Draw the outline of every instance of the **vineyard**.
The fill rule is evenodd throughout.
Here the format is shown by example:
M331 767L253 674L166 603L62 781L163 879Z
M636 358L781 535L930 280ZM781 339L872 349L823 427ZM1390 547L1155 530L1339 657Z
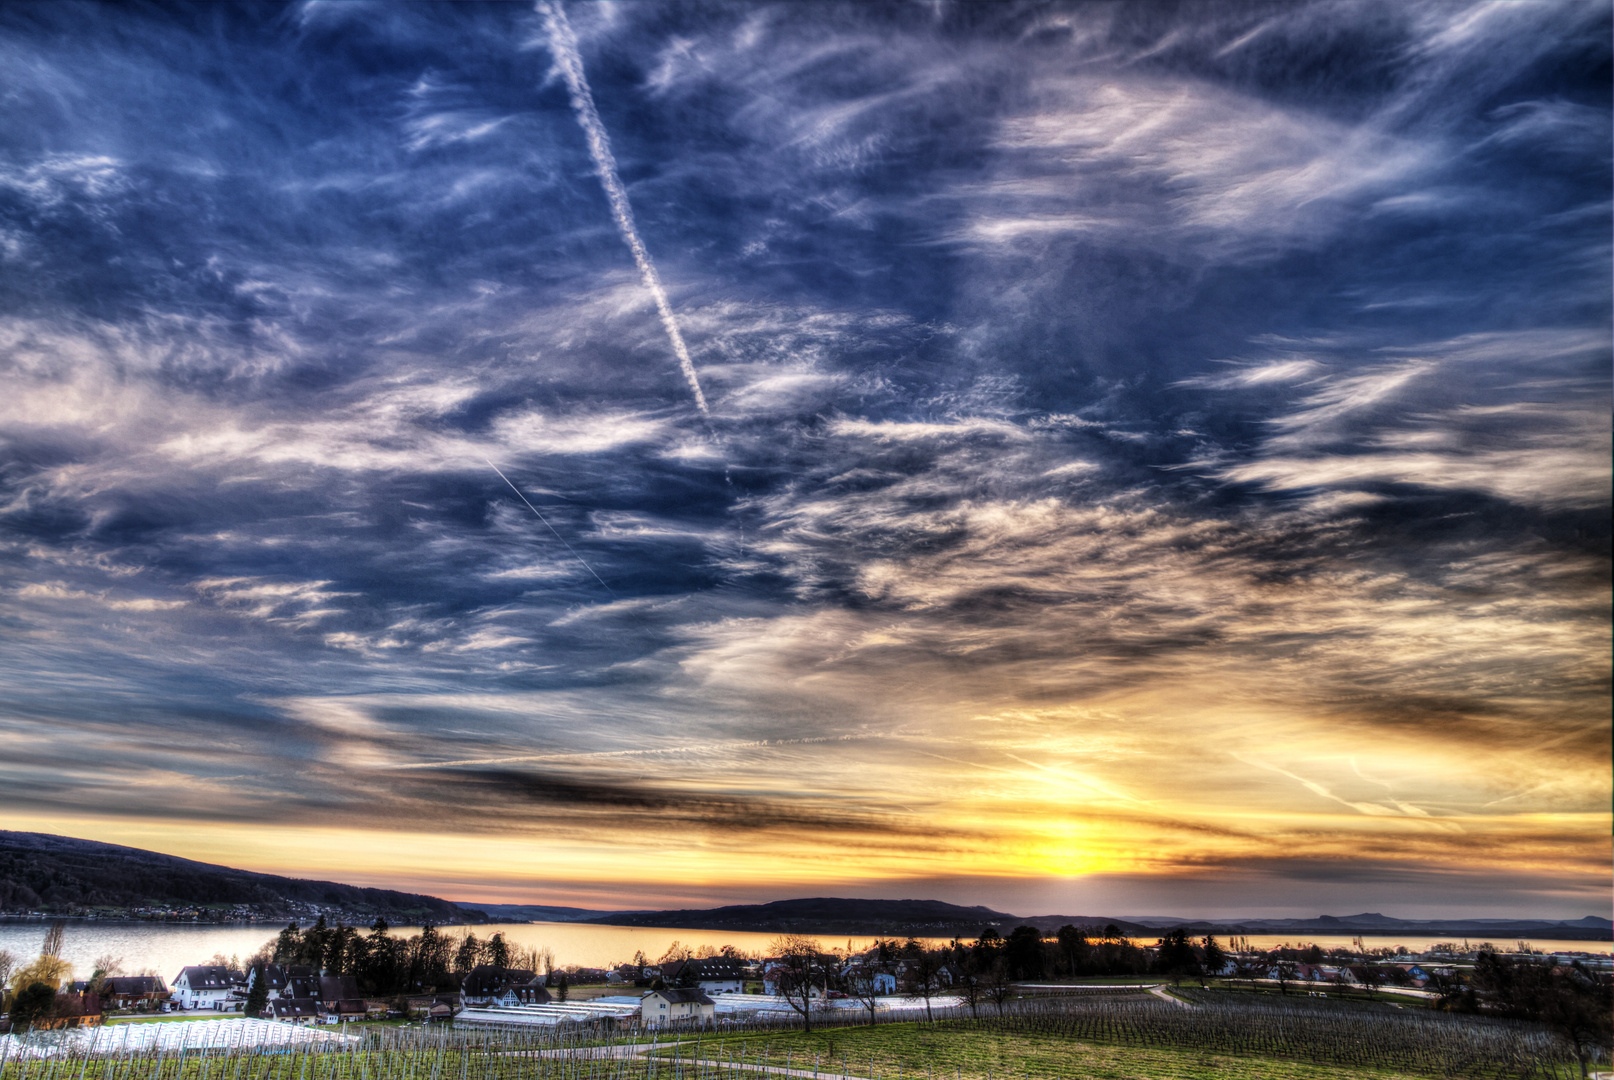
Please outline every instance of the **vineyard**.
M785 1072L800 1077L845 1075L873 1080L1101 1080L1108 1077L1166 1080L1410 1080L1445 1077L1541 1080L1579 1076L1579 1068L1558 1038L1540 1026L1391 1005L1184 990L1179 1005L1140 993L1022 1000L1001 1015L978 1019L950 1008L935 1022L851 1023L851 1011L808 1032L779 1016L765 1022L728 1022L720 1029L663 1035L661 1042L580 1025L561 1028L425 1028L310 1031L300 1042L264 1045L117 1045L115 1029L49 1031L0 1042L0 1080L588 1080L723 1080Z

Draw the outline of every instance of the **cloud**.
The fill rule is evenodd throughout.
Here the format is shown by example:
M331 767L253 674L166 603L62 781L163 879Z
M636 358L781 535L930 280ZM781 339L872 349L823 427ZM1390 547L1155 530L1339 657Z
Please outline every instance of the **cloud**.
M0 620L12 645L0 659L0 781L20 812L63 822L93 805L177 828L206 813L253 853L251 837L324 828L432 892L419 851L470 851L502 888L575 888L640 904L647 875L680 897L717 896L737 872L758 889L819 888L827 865L859 895L953 880L1010 896L1187 897L1217 874L1307 907L1359 864L1397 901L1471 894L1476 874L1545 882L1516 903L1575 906L1607 868L1609 384L1607 11L1596 6L1411 4L1363 16L1321 3L1266 10L993 5L960 22L951 9L571 7L601 131L710 403L710 427L691 416L663 326L616 231L537 13L528 8L304 8L217 20L126 10L0 18L9 157L0 185Z

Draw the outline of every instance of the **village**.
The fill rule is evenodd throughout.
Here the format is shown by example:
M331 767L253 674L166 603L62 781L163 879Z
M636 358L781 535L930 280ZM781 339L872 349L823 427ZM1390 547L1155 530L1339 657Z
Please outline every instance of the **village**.
M304 930L294 921L246 961L222 956L184 967L168 979L153 972L126 974L112 957L99 960L89 979L73 979L65 964L51 961L62 949L63 923L52 924L38 961L11 971L0 997L0 1027L12 1029L71 1027L164 1018L244 1016L301 1026L368 1023L594 1025L610 1029L696 1027L737 1019L812 1017L862 1010L871 1018L930 1017L936 1009L1002 1013L1016 999L1104 989L1223 984L1284 995L1393 997L1449 1004L1470 996L1476 963L1541 961L1598 970L1609 967L1607 956L1534 954L1523 942L1511 952L1489 944L1439 943L1424 952L1354 942L1352 949L1311 945L1261 950L1238 938L1224 944L1173 930L1151 945L1131 941L1114 928L1065 928L1048 937L1024 926L1004 938L988 927L975 941L878 940L868 949L824 949L812 937L782 936L769 956L746 956L733 947L672 948L656 961L642 955L606 968L556 964L549 950L511 945L500 932L482 941L468 928L453 936L429 927L409 938L392 937L379 919L367 936L323 918Z

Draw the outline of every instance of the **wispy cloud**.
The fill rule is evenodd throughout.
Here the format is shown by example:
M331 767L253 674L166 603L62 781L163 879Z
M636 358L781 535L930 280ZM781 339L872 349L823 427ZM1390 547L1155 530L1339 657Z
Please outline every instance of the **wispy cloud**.
M957 899L1116 897L1117 910L1190 906L1231 882L1310 909L1358 871L1396 903L1484 905L1483 875L1548 884L1507 894L1572 916L1608 878L1609 382L1608 10L1596 5L1401 5L1376 12L1305 3L1267 10L993 4L972 12L880 6L299 7L294 17L31 7L0 12L7 162L0 170L0 622L0 783L18 820L82 822L86 806L121 808L88 832L164 836L264 860L289 858L291 830L328 827L430 892L450 851L508 890L578 888L604 903L651 902L626 882L651 876L682 900L720 897L737 869L757 890L844 887L982 890Z

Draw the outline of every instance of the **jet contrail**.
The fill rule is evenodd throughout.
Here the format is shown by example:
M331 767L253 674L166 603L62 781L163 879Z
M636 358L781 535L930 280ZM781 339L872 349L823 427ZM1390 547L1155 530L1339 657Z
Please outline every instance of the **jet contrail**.
M613 599L617 599L616 595L597 573L532 504L516 485L490 460L484 457L485 463L496 472L517 495L521 500L548 529L575 559L582 564Z
M539 0L537 8L543 17L556 62L569 88L571 103L585 134L593 161L621 235L631 251L645 286L652 294L661 320L702 417L710 420L709 410L693 364L658 273L637 230L628 196L619 176L607 133L599 117L584 71L576 39L560 3L555 0Z

